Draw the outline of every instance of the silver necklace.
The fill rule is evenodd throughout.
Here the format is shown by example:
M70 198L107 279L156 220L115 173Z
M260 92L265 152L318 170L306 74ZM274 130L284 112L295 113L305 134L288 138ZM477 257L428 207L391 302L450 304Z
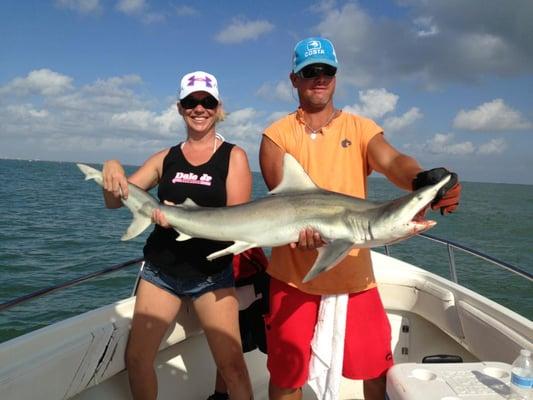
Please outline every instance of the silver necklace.
M221 143L225 141L225 138L221 135L217 133L215 133L214 141L213 146L213 155L216 151L217 147L217 138ZM183 148L187 142L187 140L183 142L182 142L180 146L181 149L184 149Z
M312 129L306 122L304 117L302 115L302 119L303 123L307 129L310 133L310 139L315 140L317 136L317 133L321 131L324 127L328 125L336 114L336 109L334 109L332 113L328 119L323 125L316 129Z

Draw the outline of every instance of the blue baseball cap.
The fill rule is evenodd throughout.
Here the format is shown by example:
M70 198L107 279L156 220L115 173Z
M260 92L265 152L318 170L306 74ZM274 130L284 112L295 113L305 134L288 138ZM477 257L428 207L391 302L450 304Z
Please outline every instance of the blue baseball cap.
M332 43L327 39L320 37L309 37L297 43L294 49L293 68L293 72L296 73L308 65L320 63L329 65L338 68L338 60Z

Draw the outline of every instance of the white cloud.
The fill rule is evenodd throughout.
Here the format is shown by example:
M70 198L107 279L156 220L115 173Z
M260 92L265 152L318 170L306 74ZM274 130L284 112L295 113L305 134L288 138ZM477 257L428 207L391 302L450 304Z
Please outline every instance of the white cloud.
M5 86L0 87L0 95L12 93L21 96L32 94L39 94L45 96L55 96L71 89L72 78L55 72L48 69L33 70L24 78L19 77L14 79Z
M258 96L268 100L278 100L286 102L293 102L296 98L293 94L293 89L291 84L287 81L280 81L275 84L267 83L263 84L256 92Z
M275 26L266 20L248 21L241 19L234 19L231 24L215 35L215 40L221 43L226 44L240 43L249 40L255 40L260 36L273 30Z
M83 114L88 110L92 111L94 115L100 114L107 115L124 110L133 110L145 107L145 105L135 93L134 88L139 85L142 81L140 77L136 75L126 75L104 79L99 79L93 83L81 87L64 94L56 96L47 100L47 104L54 109L62 109L64 112L68 110L72 112Z
M504 152L507 148L507 144L504 139L498 138L500 139L493 139L490 141L479 146L479 147L477 152L482 155L500 154Z
M157 108L137 91L143 79L136 75L126 75L99 79L86 85L77 86L72 78L66 79L68 91L52 90L53 96L49 95L50 87L37 84L42 80L19 78L15 79L3 88L1 94L3 107L0 107L0 136L9 146L2 146L0 156L25 156L30 158L53 159L64 159L67 153L69 159L101 160L119 155L128 163L140 163L150 154L186 138L186 131L183 120L177 110L173 100L161 108ZM258 150L262 132L267 123L265 114L253 108L243 108L228 114L226 120L216 127L228 140L246 149L252 165L256 165ZM47 70L49 76L65 76L59 73Z
M501 131L527 129L531 128L532 124L524 119L520 113L507 106L502 99L497 99L483 104L473 110L461 110L456 116L453 122L454 128L476 131Z
M22 104L18 105L11 105L7 107L7 111L13 115L23 119L26 118L31 118L40 119L45 118L49 116L49 112L43 109L39 110L35 108L30 104Z
M390 92L383 88L379 89L371 89L363 91L359 91L359 96L360 104L356 104L344 107L345 111L373 119L382 117L388 113L394 111L399 98L399 96Z
M259 122L261 115L258 111L252 108L245 108L229 113L228 114L226 120L221 123L220 126L221 131L225 133L229 138L237 138L243 140L254 139L263 131L263 126Z
M244 108L228 113L226 120L217 125L217 131L223 135L227 141L231 142L243 148L247 153L252 169L257 169L258 163L259 145L261 140L261 136L266 125L263 119L264 115L260 112L253 108Z
M117 10L129 16L134 16L140 18L142 22L148 24L157 22L161 21L165 19L165 15L161 13L157 12L150 11L150 8L148 4L145 0L119 0L116 6Z
M98 12L102 9L101 8L99 0L56 0L56 4L58 7L73 10L78 12L82 14L88 14Z
M501 138L489 140L491 141L476 146L470 141L457 142L453 133L448 134L436 134L431 138L422 143L404 145L405 148L418 154L422 154L443 155L461 157L470 157L475 155L479 155L483 156L503 153L507 148L506 142Z
M130 15L134 15L143 12L147 7L145 0L119 0L116 7L120 11L126 14Z
M384 85L404 79L413 81L427 88L436 88L450 82L475 83L488 76L519 76L533 72L533 49L528 38L533 37L533 26L525 16L533 14L533 3L529 0L517 0L512 7L503 7L497 2L487 2L483 0L471 0L467 2L450 1L402 0L403 14L392 17L374 15L368 12L357 2L350 2L337 6L328 1L328 7L323 8L322 19L312 30L331 39L336 47L343 79L350 84L361 87Z
M266 121L266 122L270 124L271 123L286 116L290 113L294 111L295 110L290 110L292 111L280 111L274 112L267 116Z
M434 137L429 139L423 143L419 144L411 144L405 145L406 148L415 150L418 153L442 154L458 156L463 156L475 153L476 149L473 143L469 141L461 142L458 143L454 141L454 134L435 134Z
M407 112L400 116L389 117L384 120L383 126L386 133L390 133L402 130L406 127L413 124L417 120L422 119L423 115L418 108L414 107Z
M399 96L393 93L389 92L382 87L381 89L372 89L359 91L359 98L360 102L353 105L344 107L344 111L350 112L362 116L373 119L379 119L395 111L397 104L399 100ZM398 116L389 116L383 121L383 125L385 132L390 133L401 130L410 125L423 116L418 108L414 107L402 115Z
M177 5L175 6L174 7L175 13L179 16L189 16L198 14L198 11L194 8L188 5Z
M171 137L175 136L178 131L184 129L184 124L182 119L177 112L176 106L172 104L165 110L159 114L145 109L138 110L126 111L121 113L113 114L110 119L110 127L126 131L131 131L146 135L149 131L160 134L162 136Z
M440 29L435 25L432 17L419 17L414 19L413 23L415 24L416 33L418 37L432 36L438 34Z
M153 110L149 102L138 94L136 88L143 82L138 75L117 76L101 79L84 86L76 86L72 78L50 70L40 70L39 73L32 72L26 77L16 78L0 90L4 107L0 107L0 136L28 141L34 150L43 154L69 150L72 143L77 143L78 153L96 153L102 150L101 143L109 143L125 137L154 146L159 142L159 148L168 147L169 138L174 138L184 132L182 119L173 103L163 110ZM21 149L26 146L18 140ZM10 141L10 145L15 146L15 141Z
M368 68L365 58L372 55L375 51L371 46L374 31L379 32L374 26L375 25L371 18L355 3L350 3L339 9L332 9L324 13L324 19L317 25L317 31L324 36L329 38L333 41L343 75L343 79L350 83L360 86L366 86L371 83L373 74L372 70Z

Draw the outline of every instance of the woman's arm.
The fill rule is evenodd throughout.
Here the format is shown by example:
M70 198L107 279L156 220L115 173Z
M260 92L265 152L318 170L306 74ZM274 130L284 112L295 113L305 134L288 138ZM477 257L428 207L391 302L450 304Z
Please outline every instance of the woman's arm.
M250 201L252 189L252 175L246 153L242 148L235 146L231 150L228 173L226 182L227 198L227 206L236 205Z
M106 208L118 208L122 206L121 197L128 198L128 181L145 190L151 189L158 183L161 176L163 159L170 149L165 149L153 155L136 171L127 179L124 169L118 160L109 160L105 162L102 170L103 176L103 194Z

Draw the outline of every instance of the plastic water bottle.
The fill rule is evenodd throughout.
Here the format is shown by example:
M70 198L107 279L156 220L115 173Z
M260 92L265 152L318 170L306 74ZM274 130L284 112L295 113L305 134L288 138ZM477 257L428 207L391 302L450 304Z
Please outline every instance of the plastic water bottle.
M521 349L519 357L513 362L511 369L511 399L529 400L533 400L533 363L530 350Z

